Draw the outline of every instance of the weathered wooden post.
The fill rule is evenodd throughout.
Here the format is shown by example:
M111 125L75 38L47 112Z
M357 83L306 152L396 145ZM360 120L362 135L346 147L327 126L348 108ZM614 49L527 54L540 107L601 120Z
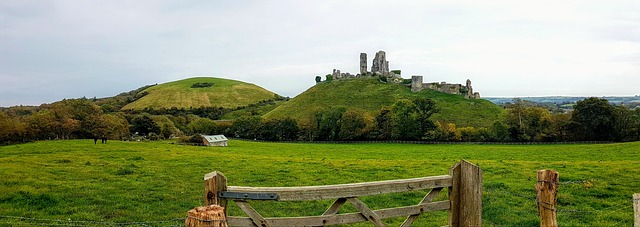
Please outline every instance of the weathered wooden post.
M482 226L482 171L479 167L463 160L461 162L454 165L450 170L450 174L453 178L453 182L451 187L449 187L449 199L451 202L451 206L449 210L449 226L453 227L462 226Z
M220 198L218 192L225 191L227 190L227 180L225 176L220 172L216 171L209 173L204 176L204 200L205 206L212 205L218 205L224 208L224 213L227 217L227 200L223 198Z
M556 207L557 201L557 197L559 178L559 173L554 170L538 170L537 175L537 182L535 187L537 194L538 209L541 221L540 224L541 227L558 227L557 218L557 211Z
M634 227L640 227L640 193L635 193L633 196L634 217Z

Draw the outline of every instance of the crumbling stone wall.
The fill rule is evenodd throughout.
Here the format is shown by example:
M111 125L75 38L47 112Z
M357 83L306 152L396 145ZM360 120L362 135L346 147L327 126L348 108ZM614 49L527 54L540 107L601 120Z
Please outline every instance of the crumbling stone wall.
M469 80L466 81L466 86L461 84L452 84L444 82L436 83L437 82L427 83L422 83L424 77L414 75L412 76L411 91L414 92L418 92L422 90L427 89L435 90L441 92L450 94L463 95L469 99L479 99L481 95L477 92L473 92L473 89L471 85L471 81Z

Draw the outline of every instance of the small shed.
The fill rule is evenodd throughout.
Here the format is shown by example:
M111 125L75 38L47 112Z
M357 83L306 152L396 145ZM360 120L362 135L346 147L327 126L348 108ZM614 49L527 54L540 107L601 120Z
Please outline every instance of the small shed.
M228 146L228 139L223 135L201 135L203 139L203 143L207 146Z

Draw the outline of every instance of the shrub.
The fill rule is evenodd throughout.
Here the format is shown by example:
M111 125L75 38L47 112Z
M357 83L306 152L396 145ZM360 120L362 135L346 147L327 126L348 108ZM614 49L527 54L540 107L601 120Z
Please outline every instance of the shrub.
M391 73L393 73L397 75L401 75L401 70L391 70Z
M197 82L199 83L195 83L190 87L193 88L200 88L211 87L215 84L214 83L208 82Z
M333 76L331 74L327 74L326 77L326 81L329 82L333 80Z

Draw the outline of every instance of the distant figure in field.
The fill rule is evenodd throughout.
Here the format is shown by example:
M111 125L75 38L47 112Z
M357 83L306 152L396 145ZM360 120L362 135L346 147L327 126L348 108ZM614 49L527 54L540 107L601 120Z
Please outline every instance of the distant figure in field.
M94 144L97 144L97 140L99 139L95 138L94 139Z
M101 139L103 144L106 144L107 142L107 138L103 136Z

